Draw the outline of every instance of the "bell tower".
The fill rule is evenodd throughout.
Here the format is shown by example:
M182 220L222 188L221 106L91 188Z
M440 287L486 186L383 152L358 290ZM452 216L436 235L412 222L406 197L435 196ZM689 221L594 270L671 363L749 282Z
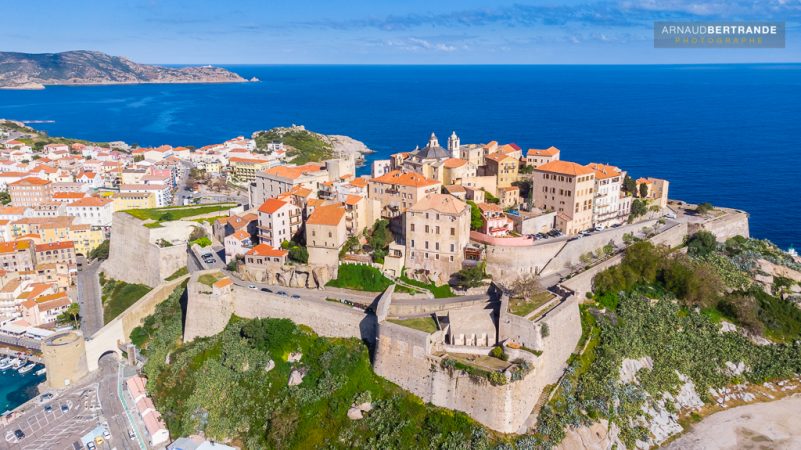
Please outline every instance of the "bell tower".
M448 149L451 154L453 158L460 158L460 151L459 153L460 145L460 140L454 130L448 140Z

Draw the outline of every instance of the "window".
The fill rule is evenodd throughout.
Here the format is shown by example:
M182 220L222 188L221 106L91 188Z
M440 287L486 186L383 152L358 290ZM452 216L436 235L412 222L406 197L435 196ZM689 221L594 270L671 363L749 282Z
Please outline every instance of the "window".
M410 231L414 232L415 230L415 224L411 224L410 227Z

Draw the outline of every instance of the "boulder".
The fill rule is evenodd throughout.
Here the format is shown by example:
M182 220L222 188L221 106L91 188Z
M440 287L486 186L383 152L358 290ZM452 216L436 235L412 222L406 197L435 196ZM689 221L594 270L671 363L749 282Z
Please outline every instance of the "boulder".
M301 352L294 352L290 353L287 359L288 362L292 363L299 362L303 356Z
M264 370L266 371L264 372L269 372L273 369L275 368L275 362L271 359L270 359L265 366Z
M361 420L363 417L362 410L356 407L353 407L349 409L347 413L347 417L351 420Z
M303 379L305 376L305 371L300 369L293 369L290 374L288 382L288 386L296 386L302 383Z
M367 412L371 411L373 408L373 404L370 402L365 402L354 406L360 410L360 411Z

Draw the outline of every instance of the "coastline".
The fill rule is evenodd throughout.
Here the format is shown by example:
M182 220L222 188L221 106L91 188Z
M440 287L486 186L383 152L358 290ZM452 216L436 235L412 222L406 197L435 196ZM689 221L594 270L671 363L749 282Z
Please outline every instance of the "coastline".
M152 84L156 85L193 84L217 84L240 83L259 83L261 80L249 80L244 78L241 80L196 80L174 81L166 81L162 80L154 81L118 81L80 82L39 83L35 82L12 86L0 86L0 90L18 90L22 91L43 90L50 86L84 87L87 86L107 86Z

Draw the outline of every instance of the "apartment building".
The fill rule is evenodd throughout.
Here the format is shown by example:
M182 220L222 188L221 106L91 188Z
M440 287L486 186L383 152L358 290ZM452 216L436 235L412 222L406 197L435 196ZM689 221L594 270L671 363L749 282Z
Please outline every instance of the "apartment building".
M394 170L384 175L373 179L368 182L368 194L370 199L376 200L380 203L381 217L392 218L398 217L428 194L439 193L443 184L439 181L427 178L417 172L402 172L398 170Z
M463 251L469 241L470 225L470 207L464 202L452 196L445 194L431 193L422 198L405 212L406 268L411 271L423 271L432 279L440 283L448 282L451 274L462 269Z
M512 183L518 180L518 176L519 160L505 153L499 152L489 154L486 158L485 174L497 177L497 188L510 187Z
M73 268L77 265L77 261L74 242L70 241L63 241L44 244L37 244L34 246L35 260L37 266L41 264L64 264Z
M112 226L113 200L107 198L93 197L85 197L71 203L66 206L66 214L70 216L76 217L78 223L88 224L94 227L108 228Z
M32 240L28 239L9 242L0 242L0 269L10 272L30 271L34 269L35 265L34 245Z
M595 178L594 170L576 163L558 160L544 164L534 169L533 185L534 193L534 206L544 211L556 211L556 228L568 235L575 234L592 227Z
M560 150L553 146L552 146L547 149L528 149L526 155L526 165L531 166L535 168L550 162L560 160Z
M250 199L252 205L260 205L268 199L290 191L294 186L302 186L316 192L324 182L329 181L329 175L319 163L309 163L301 166L279 165L256 173L254 182L250 186Z
M622 187L626 172L617 167L609 165L596 163L591 163L586 166L595 172L593 211L593 226L609 226L625 222L630 212L632 199L623 192Z
M477 205L481 212L483 221L482 225L479 231L484 234L494 237L502 237L507 235L514 230L514 224L512 219L508 218L501 207L495 204L487 203L479 203Z
M280 248L282 242L292 240L301 227L302 223L301 216L302 212L300 208L288 201L271 198L264 202L258 209L258 236L261 243L267 244L274 248Z
M11 203L15 206L29 207L36 206L51 200L52 194L52 189L51 182L40 178L31 177L27 177L8 184L8 192L11 199Z
M229 160L229 165L231 169L231 173L235 180L242 182L250 182L254 181L257 173L266 169L270 166L271 162L266 160L254 158L240 157L231 157Z

